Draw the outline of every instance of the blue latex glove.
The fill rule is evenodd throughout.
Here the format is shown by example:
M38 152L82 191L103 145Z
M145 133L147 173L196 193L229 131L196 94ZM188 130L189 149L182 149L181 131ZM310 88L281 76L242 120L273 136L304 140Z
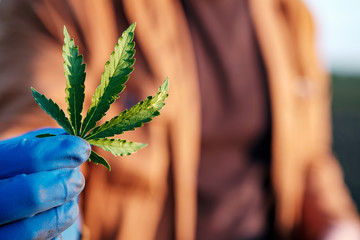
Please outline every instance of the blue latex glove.
M79 211L76 198L84 188L84 178L78 167L89 158L91 147L86 141L78 137L66 135L62 129L43 129L28 133L22 136L0 142L0 236L1 240L14 239L51 239L57 237L66 229L72 225L77 218ZM50 133L58 136L42 138L34 137L44 133Z

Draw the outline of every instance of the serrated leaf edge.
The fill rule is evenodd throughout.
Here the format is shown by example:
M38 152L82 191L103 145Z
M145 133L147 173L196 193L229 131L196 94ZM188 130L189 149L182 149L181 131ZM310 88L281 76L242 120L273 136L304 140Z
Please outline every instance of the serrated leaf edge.
M104 158L94 151L92 150L89 158L89 162L90 161L94 162L96 164L101 164L107 168L109 172L110 170L111 172L111 168L109 164Z
M102 138L98 139L95 139L87 140L89 144L99 147L103 149L112 153L113 155L118 156L123 156L130 155L140 149L146 146L147 146L147 144L129 141L120 139L115 139ZM121 150L119 149L125 149L123 150L127 152L125 153L117 153L113 150L117 150L115 149Z
M83 62L83 56L79 54L78 46L75 45L74 40L70 36L65 26L64 27L63 31L64 37L63 51L62 53L64 61L63 63L65 79L66 79L66 86L65 91L66 95L65 100L68 106L67 110L69 117L70 122L73 128L76 136L80 134L81 125L82 121L82 117L81 113L83 108L83 104L85 97L85 93L84 95L85 88L84 84L86 76L85 70L86 66ZM76 72L77 79L74 79L75 76L71 74ZM80 61L80 65L73 66L74 63L79 63Z
M100 126L94 128L87 136L83 137L88 140L97 138L110 137L115 136L121 134L125 131L135 130L137 128L142 126L146 123L150 122L156 116L160 115L159 111L163 108L165 104L164 102L168 95L167 93L169 88L168 78L166 78L163 84L159 87L158 92L155 96L149 96L144 100L138 103L134 106L128 110L127 109L123 111L117 116L106 122ZM157 98L157 100L145 109L140 110L145 111L153 107L155 111L151 114L153 115L148 118L144 119L136 124L135 124L130 128L123 128L123 131L119 131L115 133L102 135L100 134L104 132L118 127L115 127L122 122L137 115L142 112L136 112L126 116L126 114L131 113L132 109L136 109L141 108L141 105L146 104L146 101L150 101L155 98ZM154 107L159 104L162 105L157 108Z
M74 130L70 123L69 119L66 116L63 110L50 98L49 99L44 95L38 92L35 88L31 87L32 94L35 100L40 107L58 123L68 134L73 135L74 135ZM56 116L54 112L53 112L48 108L46 108L50 106L43 106L42 102L39 101L39 97L46 101L53 106L60 116L60 118Z
M119 97L118 95L122 92L125 87L125 85L120 92L110 98L110 103L104 103L109 105L104 112L100 114L96 112L100 105L99 100L105 95L105 91L108 87L111 76L108 78L104 76L107 71L107 69L115 55L120 42L121 42L127 33L129 37L130 35L130 40L125 40L125 44L133 44L132 48L133 54L129 59L125 59L124 61L129 61L133 59L128 68L132 68L135 60L134 57L135 53L134 46L135 45L134 40L134 31L136 24L135 22L129 26L127 30L125 30L115 46L114 50L111 54L109 60L105 65L105 69L102 75L100 84L95 91L95 94L93 95L91 104L84 119L81 130L80 136L83 137L93 128L95 127L97 122L103 117L110 107L111 104ZM123 76L127 79L122 83L122 85L126 83L132 70ZM125 47L123 47L119 55L122 56L125 50ZM96 95L100 95L100 97L96 99ZM105 90L100 90L103 86ZM99 116L96 116L95 113L99 114ZM121 59L117 62L119 63ZM106 83L105 87L103 85Z

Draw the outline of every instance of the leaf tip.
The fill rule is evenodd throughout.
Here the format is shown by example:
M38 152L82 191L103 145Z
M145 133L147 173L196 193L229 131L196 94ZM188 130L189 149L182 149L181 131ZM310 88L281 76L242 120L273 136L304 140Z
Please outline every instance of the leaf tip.
M31 87L32 94L36 99L36 95L40 95L40 93L33 87Z
M131 24L128 28L129 31L133 32L134 31L136 26L136 22L135 22Z
M66 37L64 38L69 38L69 34L65 25L63 27L63 35Z
M106 164L101 164L105 167L106 167L109 172L111 172L111 167L106 161Z
M169 80L167 76L166 78L162 85L161 86L160 85L159 92L168 92L169 88Z
M149 144L143 143L138 144L140 145L139 148L140 149L141 149L147 146Z
M111 171L111 168L108 162L101 156L96 153L97 152L91 151L91 153L89 159L91 161L95 163L96 164L101 164L109 170L107 171Z

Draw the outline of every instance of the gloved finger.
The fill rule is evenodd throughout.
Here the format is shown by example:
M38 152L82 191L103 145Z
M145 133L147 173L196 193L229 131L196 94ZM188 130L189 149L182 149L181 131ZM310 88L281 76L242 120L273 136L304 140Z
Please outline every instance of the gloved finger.
M81 239L81 227L80 214L79 216L75 222L68 228L63 232L61 233L61 237L66 240L77 240Z
M60 206L34 216L33 217L14 222L1 226L0 227L0 235L2 240L27 239L51 239L59 235L63 231L73 224L77 217L79 212L78 206L76 201L70 201Z
M27 175L24 174L0 181L0 195L2 196L0 199L0 225L4 224L32 216L36 214L58 206L76 197L83 190L85 183L84 178L79 169L59 169L57 170L35 173Z
M18 174L25 174L62 168L72 168L77 167L89 158L91 147L89 143L81 138L69 135L61 135L59 136L40 138L18 138L12 141L6 141L0 142L0 163L2 167L0 170L0 179L11 177Z
M63 237L62 237L61 233L60 235L52 239L53 240L68 240L66 239ZM79 239L79 238L78 237L78 239Z

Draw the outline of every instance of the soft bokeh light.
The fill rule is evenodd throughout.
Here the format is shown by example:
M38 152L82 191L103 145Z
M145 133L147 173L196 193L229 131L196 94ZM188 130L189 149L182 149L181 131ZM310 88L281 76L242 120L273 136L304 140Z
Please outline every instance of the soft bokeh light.
M355 73L360 74L360 10L360 0L304 0L313 14L317 27L317 40L319 52L325 64L332 72L349 73Z
M339 160L343 169L346 182L360 211L360 183L359 179L360 163L360 150L359 146L360 138L360 46L360 0L304 0L308 5L313 14L317 27L317 44L319 53L332 75L332 111L333 133L333 150L335 155Z

